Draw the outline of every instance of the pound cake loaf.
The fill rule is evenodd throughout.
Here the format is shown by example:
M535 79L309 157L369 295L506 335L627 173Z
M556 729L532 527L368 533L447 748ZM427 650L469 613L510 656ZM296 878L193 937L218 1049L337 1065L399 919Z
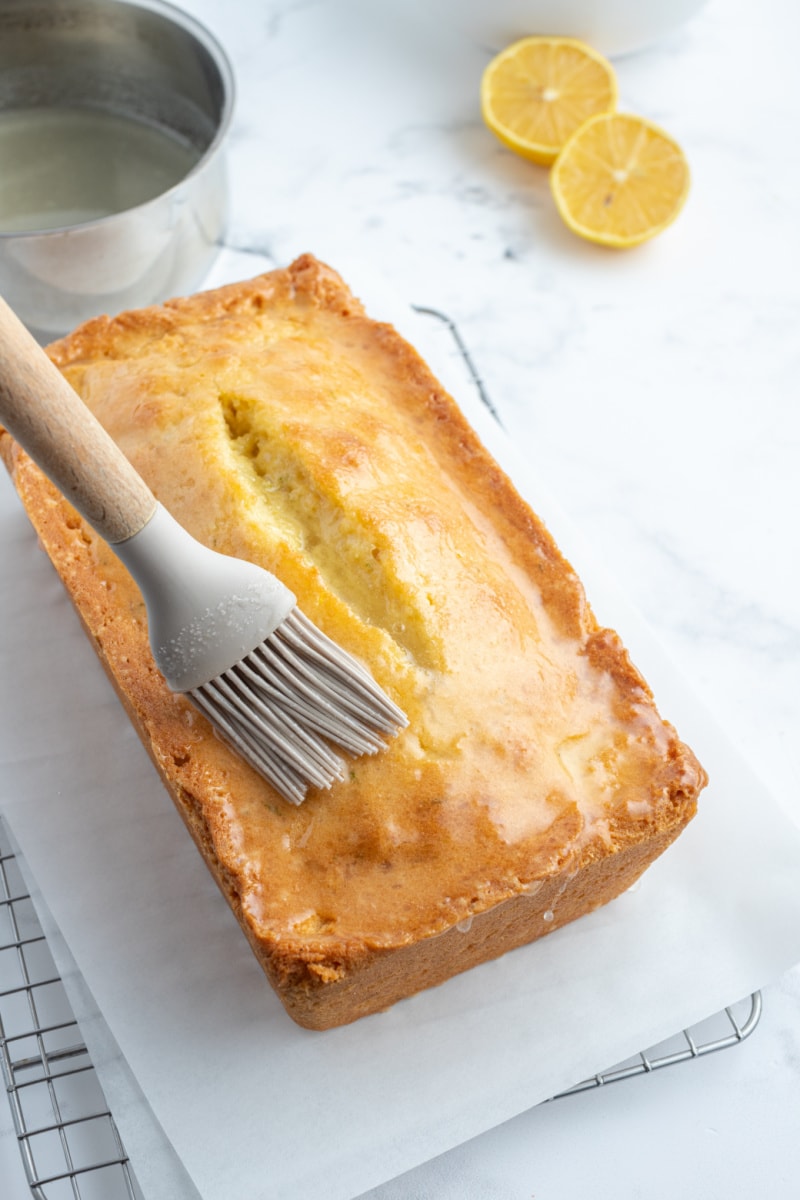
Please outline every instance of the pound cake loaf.
M173 800L290 1016L318 1030L352 1021L532 940L606 903L627 888L688 824L707 778L696 759L658 712L650 691L613 631L599 627L575 573L419 357L392 328L371 320L334 271L306 255L285 270L167 304L90 322L48 349L52 358L168 509L192 534L215 549L258 562L286 582L312 621L365 664L411 722L378 756L353 760L348 778L293 808L224 744L185 698L171 694L151 659L143 603L126 570L4 432L0 446L28 513Z

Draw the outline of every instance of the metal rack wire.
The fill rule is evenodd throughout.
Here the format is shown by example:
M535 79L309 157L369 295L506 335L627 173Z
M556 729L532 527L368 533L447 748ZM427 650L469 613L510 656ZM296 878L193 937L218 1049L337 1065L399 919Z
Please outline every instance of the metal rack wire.
M563 1098L670 1066L702 1057L714 1052L730 1048L742 1042L756 1029L762 1013L762 999L760 991L696 1025L683 1030L667 1041L640 1053L608 1070L594 1075L553 1097L552 1100Z
M144 1200L50 951L0 817L0 1062L26 1176L35 1200ZM761 994L757 992L713 1017L607 1071L598 1074L551 1098L556 1100L707 1055L740 1044L756 1029L762 1012ZM419 306L414 311L433 320L443 330L483 404L499 423L498 415L455 322L437 310Z
M0 819L0 1063L25 1172L33 1196L41 1200L142 1200L120 1137L45 938L3 824Z

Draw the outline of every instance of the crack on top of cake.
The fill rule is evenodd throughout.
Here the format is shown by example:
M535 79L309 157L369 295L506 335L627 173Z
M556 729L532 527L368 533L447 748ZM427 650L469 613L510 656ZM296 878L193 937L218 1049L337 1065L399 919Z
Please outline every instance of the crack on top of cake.
M223 391L218 398L230 446L250 479L251 486L268 510L270 521L309 566L315 568L324 586L343 601L361 622L381 628L421 667L432 670L442 669L441 640L432 617L429 599L421 606L401 575L391 537L365 505L347 513L333 482L331 474L370 472L369 448L364 438L356 432L329 431L326 457L337 465L334 473L328 472L314 461L313 450L303 446L298 428L275 417L257 398ZM380 489L380 481L372 480L372 487Z

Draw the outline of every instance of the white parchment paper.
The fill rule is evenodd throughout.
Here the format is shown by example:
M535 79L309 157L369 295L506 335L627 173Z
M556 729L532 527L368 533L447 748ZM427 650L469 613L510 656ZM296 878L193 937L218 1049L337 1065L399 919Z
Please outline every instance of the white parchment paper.
M127 720L7 482L0 478L0 677L3 689L0 728L0 805L73 957L140 1090L203 1200L293 1200L314 1196L347 1200L689 1025L769 982L800 959L800 833L718 729L650 635L537 485L533 464L521 462L463 380L449 344L345 269L374 312L390 316L420 343L490 447L534 505L581 574L600 620L617 627L656 692L661 710L696 751L712 777L697 819L636 888L602 910L532 945L344 1029L312 1034L293 1025L270 990L224 900L220 896Z

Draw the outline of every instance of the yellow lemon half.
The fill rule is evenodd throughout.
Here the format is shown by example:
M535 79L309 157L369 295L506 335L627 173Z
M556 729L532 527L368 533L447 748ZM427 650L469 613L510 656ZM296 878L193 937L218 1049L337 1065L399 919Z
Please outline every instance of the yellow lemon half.
M612 113L594 116L575 131L562 150L551 172L551 186L557 207L566 224L577 234L597 243L620 248L634 246L658 234L676 218L686 200L690 179L688 164L680 146L658 126L637 116Z
M613 111L617 101L617 84L613 68L600 54L576 39L557 37L529 37L515 43L495 57L484 72L481 87L481 107L484 120L493 133L508 147L524 157L545 165L552 163L567 140L593 114Z

